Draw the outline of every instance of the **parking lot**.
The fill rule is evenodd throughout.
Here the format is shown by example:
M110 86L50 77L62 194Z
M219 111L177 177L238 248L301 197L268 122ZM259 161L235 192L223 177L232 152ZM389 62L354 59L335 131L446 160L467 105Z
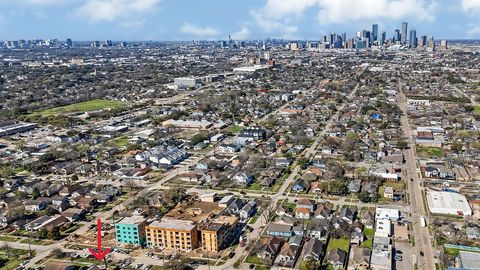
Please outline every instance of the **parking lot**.
M397 269L401 270L406 269L413 269L412 254L413 250L414 250L412 246L408 243L399 242L395 242L395 252L396 250L394 257L393 269Z

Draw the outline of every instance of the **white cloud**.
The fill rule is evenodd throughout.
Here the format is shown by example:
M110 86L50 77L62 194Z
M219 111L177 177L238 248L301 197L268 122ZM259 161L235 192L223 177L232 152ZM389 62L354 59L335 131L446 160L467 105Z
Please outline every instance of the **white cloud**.
M250 12L256 24L264 31L268 33L276 33L287 34L288 31L292 32L293 28L297 24L299 19L304 16L307 10L314 10L318 15L318 20L320 25L332 23L349 23L369 19L403 19L411 18L417 21L433 21L436 4L436 0L298 0L294 1L288 0L266 0L266 4L259 9L253 10Z
M238 40L245 40L249 38L250 36L250 31L248 27L244 26L239 30L240 31L235 32L232 36L233 39Z
M479 11L480 13L480 0L462 0L461 3L462 9L465 11L470 12L475 11Z
M146 14L156 10L160 1L161 0L87 0L78 8L74 12L77 16L87 18L91 22L109 21L110 22L120 18L132 18L132 17Z
M143 26L145 24L146 20L144 19L139 19L141 20L136 20L123 22L118 25L122 28L139 28Z
M480 25L478 25L471 27L467 32L467 36L470 38L476 38L480 37Z
M192 35L199 38L210 38L218 36L220 33L220 31L212 27L200 27L187 22L181 26L180 30L182 33Z
M318 18L320 22L335 23L359 21L366 19L372 19L389 18L399 20L397 19L411 18L420 21L434 21L434 10L436 6L436 2L434 1L429 2L422 0L338 0L334 1L324 0L319 0L320 12L319 10ZM346 13L347 8L355 12L350 12Z
M25 5L44 6L60 4L67 4L72 3L78 1L76 0L13 0L0 0L0 3L5 4L20 4Z

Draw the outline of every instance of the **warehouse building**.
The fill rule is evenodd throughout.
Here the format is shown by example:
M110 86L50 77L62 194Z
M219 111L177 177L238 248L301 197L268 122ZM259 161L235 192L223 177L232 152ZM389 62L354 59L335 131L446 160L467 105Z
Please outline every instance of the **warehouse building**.
M444 214L466 216L472 216L472 211L468 202L465 196L461 194L453 192L437 191L428 191L426 196L430 212L434 214Z

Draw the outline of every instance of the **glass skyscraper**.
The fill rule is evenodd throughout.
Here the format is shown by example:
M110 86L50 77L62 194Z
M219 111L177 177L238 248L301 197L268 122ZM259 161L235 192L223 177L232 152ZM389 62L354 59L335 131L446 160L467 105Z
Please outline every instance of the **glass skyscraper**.
M412 48L416 48L418 43L417 42L416 30L412 30L410 31L409 42L409 46Z
M372 27L372 34L371 39L372 37L372 42L374 42L378 40L378 24L373 24Z
M401 43L403 44L407 44L407 38L408 28L408 24L407 22L403 22L402 24L401 33Z

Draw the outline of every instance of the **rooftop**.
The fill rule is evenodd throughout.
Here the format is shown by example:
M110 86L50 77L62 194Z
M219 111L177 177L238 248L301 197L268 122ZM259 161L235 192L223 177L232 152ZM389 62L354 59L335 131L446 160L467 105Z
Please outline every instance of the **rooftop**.
M192 221L175 219L165 218L164 218L160 221L154 221L146 227L153 228L169 229L174 230L182 230L189 231L195 228L196 225Z
M130 217L126 217L117 222L117 224L125 224L130 225L135 224L133 225L138 225L146 220L145 219L145 218L141 216L132 216Z

